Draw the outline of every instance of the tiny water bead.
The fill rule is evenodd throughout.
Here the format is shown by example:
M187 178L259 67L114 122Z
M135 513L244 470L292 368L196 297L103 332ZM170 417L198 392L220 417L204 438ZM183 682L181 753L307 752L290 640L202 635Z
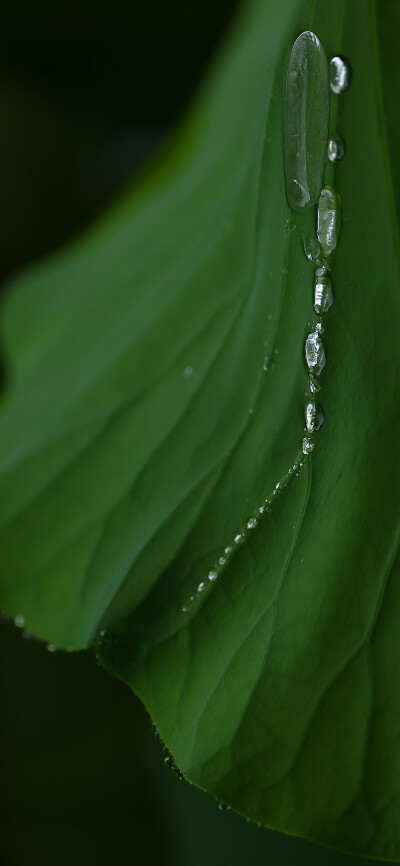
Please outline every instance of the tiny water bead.
M332 187L327 186L322 189L318 202L317 223L317 236L323 252L324 256L330 256L336 247L339 237L341 217L341 202L339 196Z
M324 346L320 335L316 329L307 336L305 344L305 354L306 362L309 372L317 376L321 373L325 365L326 361Z
M321 258L322 252L320 244L316 238L307 238L304 242L304 251L306 256L309 261L318 262Z
M24 628L25 624L25 618L21 615L16 615L14 619L14 624L17 628L22 629Z
M247 529L253 529L257 527L258 523L257 518L253 517L249 519L247 523Z
M323 412L321 407L314 402L310 401L305 408L305 414L306 428L308 432L314 432L319 430L324 422L324 417Z
M319 315L326 313L332 305L333 301L332 281L330 277L328 276L325 268L318 268L315 273L314 292L314 310Z
M343 56L337 55L330 60L329 68L330 80L330 86L333 93L339 94L347 90L351 82L351 67L347 60Z
M218 575L218 573L215 569L211 569L208 573L208 579L209 581L213 581L217 579ZM220 567L224 565L226 561L224 557L220 557L219 563Z
M192 366L189 365L185 367L184 372L184 376L185 378L189 378L193 373L193 369Z
M285 167L286 187L288 203L293 210L300 211L315 204L322 188L327 146L330 104L329 95L329 71L327 58L323 47L316 34L311 31L305 31L298 36L292 48L287 71L285 115Z
M339 161L344 157L345 153L345 147L343 139L338 135L333 135L329 138L328 145L327 156L329 161L333 163Z

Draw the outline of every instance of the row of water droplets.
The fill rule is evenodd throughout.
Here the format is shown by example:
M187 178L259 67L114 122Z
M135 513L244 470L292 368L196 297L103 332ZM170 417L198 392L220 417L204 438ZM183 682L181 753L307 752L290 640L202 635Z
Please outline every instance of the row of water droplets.
M199 583L196 589L182 608L182 613L190 613L196 604L198 600L202 598L209 588L218 578L238 549L255 530L263 516L271 512L273 504L282 493L293 477L298 477L304 465L304 457L301 451L288 471L276 484L272 492L250 516L243 525L235 534L230 543L221 552L204 578Z
M308 390L306 394L307 400L305 407L305 435L303 439L302 448L304 454L310 454L314 447L313 434L319 430L324 422L324 413L316 395L320 392L319 378L326 364L326 354L322 335L324 331L323 318L333 304L333 291L331 271L331 256L337 245L339 237L341 220L341 199L332 186L326 185L321 191L317 205L317 228L316 237L305 240L304 249L307 259L316 265L314 277L314 298L313 302L316 318L305 342L305 358L309 376ZM333 94L340 94L346 90L350 84L351 76L349 64L343 57L335 56L330 60L330 86ZM338 134L332 134L328 140L327 157L330 163L336 163L345 156L345 146L343 140Z
M325 186L320 192L317 208L317 237L307 240L304 245L307 258L316 264L314 284L314 310L318 317L306 339L305 348L305 355L309 376L309 386L305 411L305 434L302 444L302 449L290 469L276 484L272 492L253 513L235 535L232 540L222 551L187 601L182 605L182 612L188 615L217 579L249 535L254 532L263 516L270 512L273 504L292 478L298 476L304 465L304 461L314 448L313 434L320 429L324 421L323 410L314 397L320 391L319 377L325 365L326 359L322 337L323 329L321 318L329 309L333 302L332 280L330 274L330 257L337 244L340 227L341 206L339 197L330 186ZM338 56L333 58L330 63L330 87L333 93L340 93L348 87L350 79L350 70L345 60ZM330 162L336 162L344 156L345 149L342 139L335 134L329 138L327 157ZM270 356L264 359L264 370L270 370L276 365ZM312 33L312 44L323 51L321 44ZM286 231L291 231L296 226L288 219L285 224ZM310 33L306 33L307 39L308 44ZM302 41L300 36L295 44ZM297 202L295 209L299 209Z

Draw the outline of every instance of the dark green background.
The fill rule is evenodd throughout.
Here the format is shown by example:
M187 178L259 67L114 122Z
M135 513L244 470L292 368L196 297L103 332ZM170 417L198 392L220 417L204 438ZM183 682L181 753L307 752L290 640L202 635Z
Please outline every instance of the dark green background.
M2 118L0 173L0 255L2 279L75 235L109 202L180 117L235 8L233 0L216 3L211 0L136 3L123 0L97 4L95 21L92 4L74 1L69 3L14 3L3 12L0 42L0 95ZM0 623L1 684L0 747L1 784L0 803L0 861L8 866L26 863L84 866L141 861L188 866L222 864L355 864L363 861L330 852L311 844L260 829L229 812L221 812L212 798L182 782L163 763L163 755L144 710L126 687L102 671L91 654L48 653L42 645L26 638L8 622Z

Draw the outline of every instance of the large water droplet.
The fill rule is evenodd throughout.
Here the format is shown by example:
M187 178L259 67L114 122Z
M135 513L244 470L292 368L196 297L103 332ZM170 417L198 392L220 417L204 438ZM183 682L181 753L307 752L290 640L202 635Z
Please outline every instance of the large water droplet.
M317 262L321 257L322 252L320 244L316 238L309 238L304 241L304 251L306 256L309 261Z
M318 431L321 427L324 421L324 416L321 407L312 401L310 401L305 408L305 418L307 431L310 432Z
M330 79L330 85L331 89L335 94L339 94L345 91L349 86L351 82L351 68L349 63L344 57L337 55L332 58L329 65Z
M306 361L309 372L317 376L320 374L324 367L326 362L326 358L323 343L320 335L317 330L307 336L305 344L305 353Z
M318 203L317 228L317 236L322 248L324 255L329 256L336 247L338 240L340 230L341 212L341 203L339 195L328 185L322 191Z
M293 46L288 66L286 87L285 126L285 167L287 198L291 208L298 211L311 206L317 202L322 186L326 155L330 104L329 95L329 72L326 54L317 36L312 31L305 31L296 40Z
M330 162L335 162L340 160L344 157L345 153L345 147L343 139L337 135L332 135L328 142L328 146L327 155Z
M318 268L315 273L314 294L314 306L315 312L319 315L327 312L332 305L333 301L332 283L330 277L329 277L325 268Z

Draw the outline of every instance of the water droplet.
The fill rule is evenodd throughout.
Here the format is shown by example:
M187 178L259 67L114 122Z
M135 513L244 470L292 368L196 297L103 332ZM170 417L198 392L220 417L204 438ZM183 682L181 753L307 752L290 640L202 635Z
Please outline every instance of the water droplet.
M275 368L275 364L270 357L271 356L267 356L264 358L263 367L264 371L270 371L274 369Z
M251 530L257 527L258 522L256 517L253 517L249 519L247 523L247 529Z
M307 238L304 242L304 251L306 256L309 261L317 262L321 257L322 252L320 244L316 238Z
M203 580L202 582L200 582L197 588L197 592L199 593L203 592L205 588L205 584Z
M286 85L285 125L285 169L287 198L291 208L298 211L311 206L317 201L322 187L326 156L330 104L329 95L329 73L328 64L324 49L316 35L310 31L305 31L295 40L289 60Z
M25 620L23 616L21 615L17 615L14 619L14 623L17 628L24 628L25 624Z
M288 232L290 232L296 229L296 224L291 221L290 219L286 219L285 222L285 230Z
M321 427L324 421L324 417L323 412L321 407L314 403L315 402L310 401L306 406L305 411L305 415L306 427L308 432L313 432L318 431Z
M318 332L314 331L307 336L305 344L305 353L306 361L309 372L310 372L317 376L322 372L326 362L326 358L322 340Z
M236 544L240 544L243 540L243 534L239 533L235 535L234 540Z
M189 378L192 374L193 373L193 369L191 366L187 366L184 370L184 376L185 378Z
M332 135L328 142L328 146L327 155L330 162L335 162L340 160L344 157L345 153L345 147L343 139L338 135Z
M314 286L314 310L319 315L326 313L332 305L333 301L332 281L328 275L318 273L321 271L325 271L325 269L321 268L316 270Z
M341 204L339 195L330 186L326 186L322 191L318 202L317 231L317 236L322 248L323 254L329 257L337 245L340 230L341 212Z
M339 94L347 90L351 82L351 67L347 60L343 56L337 55L330 60L329 68L330 78L330 85L331 89L335 94Z
M208 580L210 581L214 581L218 576L216 569L211 569L208 574ZM224 566L225 562L225 561L224 557L220 557L219 564Z
M258 510L259 514L261 515L265 513L265 508L264 506L260 506Z
M302 450L305 455L310 453L312 452L314 448L314 444L309 437L304 437L302 443Z
M224 551L227 556L229 556L232 552L232 547L228 546L227 546Z
M221 802L219 802L218 805L218 809L221 811L229 811L230 809L231 808L227 805Z
M51 653L53 653L57 651L57 647L53 644L48 644L46 647L47 651Z

